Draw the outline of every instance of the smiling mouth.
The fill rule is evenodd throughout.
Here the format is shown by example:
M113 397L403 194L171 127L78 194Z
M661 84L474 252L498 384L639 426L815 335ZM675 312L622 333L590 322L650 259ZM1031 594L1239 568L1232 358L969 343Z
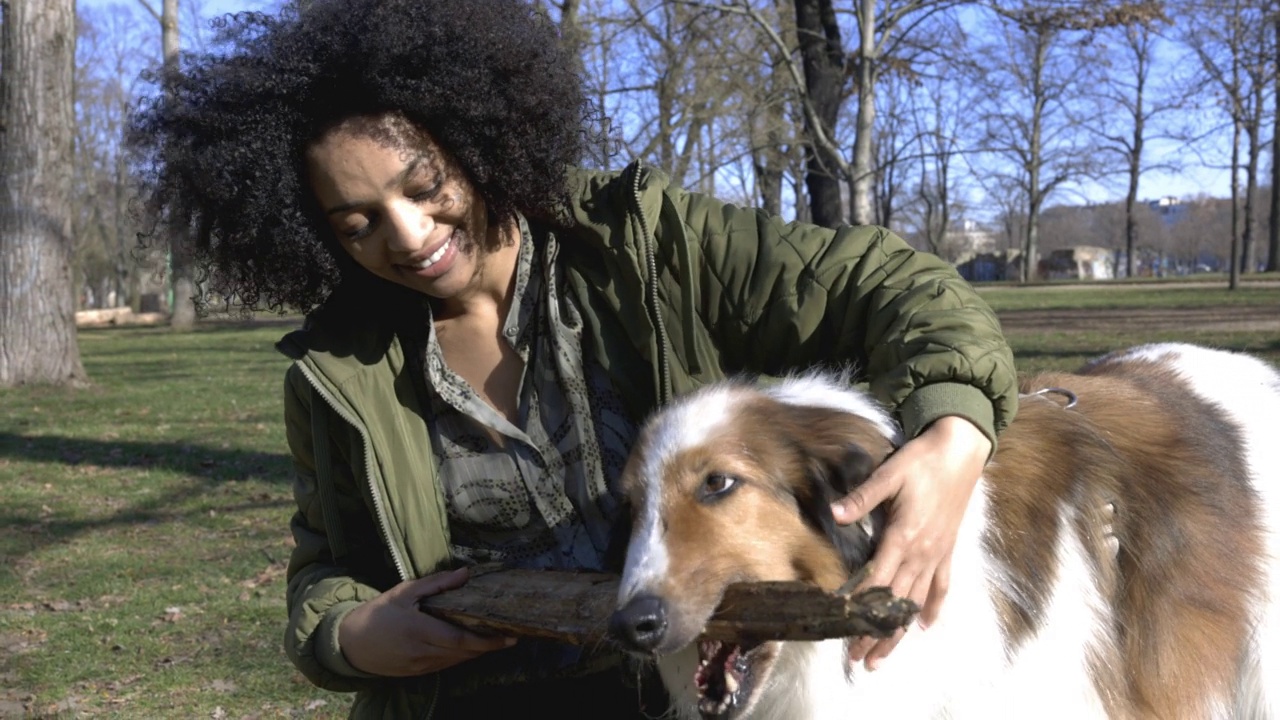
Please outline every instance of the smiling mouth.
M425 270L431 267L442 259L450 248L454 244L457 233L456 227L453 232L448 236L443 244L434 252L429 256L419 261L412 263L404 263L403 266L414 271L420 271Z
M702 640L698 642L699 664L693 680L698 694L698 711L704 719L722 720L730 718L743 709L750 696L756 680L754 668L756 657L761 649L760 645L744 646L712 640Z

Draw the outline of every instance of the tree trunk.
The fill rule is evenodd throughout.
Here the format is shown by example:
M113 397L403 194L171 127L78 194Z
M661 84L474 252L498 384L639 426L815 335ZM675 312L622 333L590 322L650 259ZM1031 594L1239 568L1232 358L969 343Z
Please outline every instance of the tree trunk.
M782 215L782 194L786 159L783 153L780 129L785 121L782 104L774 102L768 104L762 111L764 119L755 124L764 125L755 132L761 142L753 143L752 160L762 210L772 215Z
M795 0L797 34L805 78L805 91L820 127L814 127L815 119L806 114L805 127L809 140L806 144L806 178L812 222L829 228L844 224L838 170L840 163L832 151L815 138L820 133L832 139L842 100L841 96L844 78L844 52L832 0Z
M852 168L852 177L850 181L850 221L856 225L868 225L874 222L872 196L875 178L874 167L873 137L876 111L875 104L876 61L875 34L875 16L876 0L861 0L858 15L860 34L860 44L858 52L857 83L858 102L856 118ZM887 211L881 222L888 225Z
M1133 118L1134 122L1132 139L1128 160L1128 187L1125 204L1126 278L1134 278L1136 268L1135 259L1138 232L1135 214L1142 168L1141 164L1145 138L1144 135L1146 114L1144 109L1146 72L1145 64L1148 57L1139 50L1136 54L1137 68L1135 80L1135 90Z
M1028 180L1028 208L1027 225L1024 238L1023 256L1020 273L1022 283L1038 278L1038 217L1045 194L1041 186L1042 154L1042 128L1044 117L1044 100L1045 92L1043 76L1047 62L1049 38L1047 32L1042 30L1035 37L1035 53L1031 70L1033 106L1029 139L1027 176Z
M1258 135L1262 118L1256 118L1257 124L1251 123L1250 132L1246 133L1248 145L1245 165L1246 179L1243 201L1241 251L1241 272L1247 274L1253 273L1256 266L1255 219L1255 204L1259 158L1261 145Z
M1276 112L1273 117L1271 181L1268 242L1269 250L1266 271L1271 272L1280 271L1280 112ZM1274 21L1275 46L1277 55L1275 59L1276 71L1273 80L1275 84L1275 97L1280 99L1280 17Z
M1237 110L1234 114L1230 168L1231 176L1230 184L1231 206L1231 236L1228 262L1229 272L1229 289L1234 290L1238 288L1240 276L1239 251L1240 246L1239 177L1239 150L1241 130L1241 123Z
M191 238L187 232L180 231L170 237L170 271L172 283L172 310L170 328L180 331L190 331L196 323L195 298L197 292L194 280L194 264L190 249ZM164 0L161 17L163 62L167 73L178 73L179 36L178 15L178 0Z
M0 4L0 66L4 67L0 79L0 387L31 383L82 383L86 377L80 361L74 315L75 295L71 273L72 246L71 187L74 124L73 83L76 34L74 0L10 0Z
M1264 100L1262 78L1251 72L1251 88L1252 102L1249 108L1249 115L1246 127L1247 150L1246 163L1246 184L1244 194L1243 224L1241 254L1241 271L1246 274L1252 274L1257 266L1256 255L1255 228L1255 208L1258 180L1258 169L1261 152L1262 110Z

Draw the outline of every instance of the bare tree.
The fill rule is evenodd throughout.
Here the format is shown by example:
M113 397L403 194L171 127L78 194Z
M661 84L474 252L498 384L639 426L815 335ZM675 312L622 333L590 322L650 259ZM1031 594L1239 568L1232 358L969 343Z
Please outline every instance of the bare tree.
M73 77L76 32L74 0L11 0L0 4L0 68L0 226L0 372L0 387L28 383L80 383L86 379L79 355L74 314L74 290L70 269L72 248L70 207L74 121Z
M1012 8L1005 2L992 8L1003 21L1002 43L990 46L981 65L988 71L981 79L990 97L986 114L986 148L1003 157L1010 164L1027 206L1020 279L1024 282L1035 277L1038 257L1038 218L1048 196L1067 183L1096 176L1100 171L1097 159L1089 149L1083 128L1098 121L1090 116L1082 99L1093 90L1088 70L1097 65L1090 42L1092 34L1104 28L1130 24L1138 17L1146 17L1157 3L1063 2L1056 0L1028 0Z
M877 88L886 69L894 65L905 69L913 62L903 54L920 25L938 13L967 2L963 0L855 0L854 13L859 35L859 44L853 55L852 73L857 100L852 161L849 169L850 221L854 224L870 224L875 221L873 202L877 173L893 171L876 165L873 137L876 125Z
M754 48L766 62L751 66L754 71L743 78L748 94L745 110L750 143L753 174L761 207L771 214L782 215L783 191L796 143L796 123L790 116L795 114L796 87L787 82L787 65L790 59L785 46L771 42L768 37L760 37ZM793 23L787 21L790 8L787 0L773 0L770 10L777 24L779 36L787 38L786 44L792 44L795 33Z
M803 142L793 144L792 150L802 153L803 170L792 177L792 191L797 199L796 219L828 226L841 225L843 216L840 189L841 179L849 177L849 165L843 158L834 132L846 82L842 50L823 47L841 48L840 30L829 0L814 0L797 8L794 0L774 0L771 7L763 9L749 0L727 0L723 2L704 2L700 0L680 0L685 4L716 11L718 25L727 17L744 17L755 30L775 77L769 97L781 105L772 111L774 118L794 117L796 125L802 128ZM789 166L793 161L791 153L783 151L773 158ZM790 24L784 20L788 11L796 13L796 21ZM800 202L807 193L808 203ZM790 92L781 88L790 85Z
M1038 219L1046 199L1056 188L1091 170L1077 161L1085 155L1080 152L1078 132L1079 118L1073 114L1072 101L1081 91L1078 81L1082 65L1078 56L1062 50L1062 37L1067 29L1051 15L1037 13L1038 7L1000 13L1007 20L1000 44L991 47L987 55L990 59L985 77L993 105L984 113L987 147L1011 160L1016 180L1025 201L1025 233L1021 240L1023 254L1019 280L1025 282L1034 277L1038 253Z
M1265 269L1269 272L1280 272L1280 107L1273 112L1272 142L1271 153L1272 157L1268 241L1268 257ZM1272 96L1280 106L1280 13L1277 12L1272 23L1272 39L1274 55L1272 59L1272 67L1277 69L1273 78L1274 86Z
M808 109L804 115L805 131L809 141L806 145L806 182L813 223L834 228L844 222L840 189L841 170L847 168L834 141L836 125L845 94L847 56L832 0L794 0L798 47L804 74L804 101Z
M194 327L196 320L195 302L197 291L195 280L195 265L189 236L181 232L174 232L169 239L169 268L172 292L172 311L170 319L170 327L175 330L188 331ZM178 0L163 0L159 10L148 0L138 0L139 4L158 22L161 28L162 46L163 84L167 92L172 75L179 72L180 37Z
M1144 153L1155 122L1168 113L1185 108L1184 101L1167 92L1159 97L1153 97L1152 73L1159 36L1156 31L1158 23L1168 23L1162 7L1152 6L1148 15L1135 17L1132 22L1116 27L1112 35L1118 36L1117 54L1123 61L1100 79L1098 99L1108 107L1122 111L1098 113L1104 119L1097 129L1105 148L1118 155L1122 161L1127 181L1124 218L1125 276L1135 276L1139 234L1138 199L1141 176L1155 166L1146 163ZM1124 124L1113 128L1105 119L1111 117Z
M919 145L919 169L915 200L919 209L918 232L928 250L935 253L943 251L945 239L952 223L952 214L958 202L954 192L957 181L957 164L960 160L968 107L975 101L966 91L966 84L949 82L943 75L924 79L913 97L912 118ZM955 63L946 67L959 67Z
M658 0L629 0L623 5L603 4L591 21L599 33L590 42L608 45L611 51L595 60L606 71L594 74L608 81L597 89L613 112L631 120L620 126L624 135L620 140L631 156L650 159L668 171L677 182L700 190L713 191L716 171L724 160L720 158L712 127L732 92L732 68L725 67L723 45L732 42L733 32L723 27L716 34L704 19L714 11L689 3L675 3ZM615 73L620 56L626 56L632 65L627 72Z
M143 270L136 258L136 230L130 220L129 204L132 200L134 183L120 142L126 118L134 100L137 74L149 61L141 38L137 15L121 4L98 9L86 8L78 13L75 158L73 235L76 241L76 266L86 290L82 295L99 307L127 305L139 310Z
M1267 18L1271 10L1269 0L1230 0L1230 2L1206 4L1195 2L1178 3L1178 7L1186 21L1183 26L1196 28L1182 33L1183 40L1199 59L1203 74L1194 80L1198 86L1207 87L1213 92L1231 127L1231 154L1229 164L1231 177L1233 258L1229 275L1230 288L1238 287L1240 270L1250 272L1255 266L1255 193L1262 142L1262 124L1267 96L1276 80L1275 51L1271 46L1273 38ZM1245 175L1245 187L1241 190L1239 178L1242 169Z
M882 2L858 0L853 11L859 42L856 52L847 52L839 11L832 0L793 0L795 41L792 45L776 23L749 0L729 0L719 3L682 0L687 3L747 17L777 49L775 66L794 87L794 104L804 132L805 178L810 219L817 224L832 226L846 222L841 187L847 182L850 200L849 222L866 225L876 220L875 200L878 168L876 162L876 88L886 67L902 60L895 55L918 24L936 12L961 4L962 0L906 0ZM842 110L851 93L858 96L851 160L846 160L840 135Z

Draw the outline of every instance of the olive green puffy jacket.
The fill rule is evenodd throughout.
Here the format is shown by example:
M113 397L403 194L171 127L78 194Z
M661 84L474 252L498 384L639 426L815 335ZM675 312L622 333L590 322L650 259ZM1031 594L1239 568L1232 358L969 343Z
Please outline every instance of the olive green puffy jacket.
M781 220L672 187L662 173L635 163L619 174L574 171L571 180L574 229L556 232L565 276L588 329L586 347L610 373L636 421L669 398L731 373L776 375L817 364L854 363L878 399L895 406L909 438L945 414L967 417L993 438L1013 417L1017 400L1012 357L992 312L952 268L934 256L918 253L882 227L847 227L835 231ZM296 360L286 375L285 408L288 440L295 461L298 511L291 522L297 545L289 563L287 653L304 675L322 688L359 692L351 716L374 718L429 717L437 676L398 681L372 677L348 665L337 642L338 623L356 604L399 582L446 568L450 560L446 515L421 405L426 392L416 353L424 316L414 310L371 312L340 287L303 329L281 340L280 350Z

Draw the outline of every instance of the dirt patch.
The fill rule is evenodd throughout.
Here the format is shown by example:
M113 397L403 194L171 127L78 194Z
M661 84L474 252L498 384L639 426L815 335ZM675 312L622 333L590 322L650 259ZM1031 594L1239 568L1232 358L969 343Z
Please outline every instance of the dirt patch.
M1238 306L1234 307L1188 308L1157 308L1013 310L998 313L1005 333L1052 332L1075 332L1122 333L1128 331L1170 331L1275 332L1280 333L1280 313L1276 308L1259 306Z

